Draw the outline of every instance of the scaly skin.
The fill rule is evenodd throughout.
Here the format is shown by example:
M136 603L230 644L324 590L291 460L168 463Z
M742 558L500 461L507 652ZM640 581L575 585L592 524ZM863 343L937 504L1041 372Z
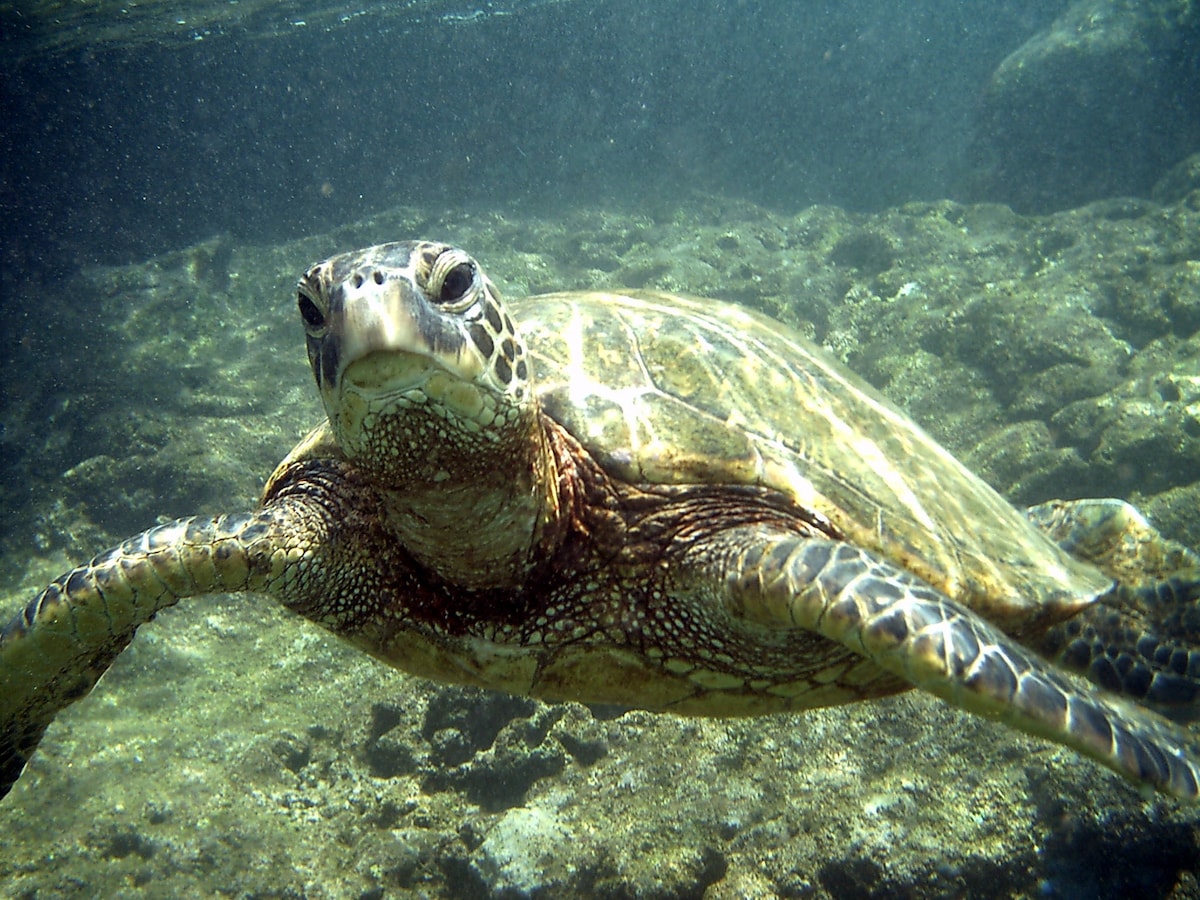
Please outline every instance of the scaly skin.
M1075 748L1132 780L1187 800L1200 800L1200 759L1186 737L1167 722L1075 681L1029 648L1046 648L1107 686L1110 661L1122 672L1112 687L1157 701L1200 684L1196 572L1171 572L1196 558L1156 540L1148 523L1117 505L1059 506L1033 519L1086 560L1071 557L883 400L781 326L725 305L659 295L555 295L526 301L526 338L474 261L454 247L415 242L371 247L313 266L300 281L298 301L312 367L330 420L276 469L258 511L154 528L54 582L0 633L0 796L11 787L55 713L90 690L142 623L184 597L231 591L265 593L396 668L427 677L552 699L604 702L693 715L753 715L858 701L917 686L965 709Z
M845 543L783 535L768 537L758 534L752 547L737 554L726 575L734 613L766 624L811 630L853 649L916 686L970 712L1000 720L1014 728L1070 746L1133 781L1183 799L1200 800L1200 764L1182 731L1148 712L1120 702L1055 671L1048 662L906 572Z
M1048 536L1073 555L1089 562L1114 579L1118 587L1068 620L1053 627L1034 644L1041 654L1107 689L1152 706L1177 719L1195 719L1200 713L1195 707L1200 688L1200 556L1187 547L1163 537L1134 506L1115 499L1084 499L1072 501L1053 501L1028 509L1027 514Z
M63 708L87 694L144 623L182 598L203 594L250 591L284 594L297 578L299 561L309 556L323 528L316 506L291 502L241 515L182 519L150 529L55 580L0 632L0 796L7 794L53 718Z
M438 624L419 608L422 598L450 610L470 600L452 591L423 597L406 589L415 570L399 565L384 579L370 560L387 537L362 531L363 519L375 519L377 498L343 463L301 463L273 487L275 493L261 510L245 515L185 519L149 530L55 581L0 633L0 794L8 793L56 712L87 694L141 625L184 597L221 592L264 592L398 668L551 698L608 699L605 673L630 646L652 651L674 645L670 655L643 656L636 670L623 660L615 678L645 678L617 688L643 692L647 707L734 713L749 694L751 712L803 708L818 689L846 681L844 699L888 694L900 684L850 662L820 686L800 649L793 653L794 671L778 670L771 691L752 687L764 661L751 640L756 626L794 635L819 634L881 670L967 710L1074 748L1135 782L1190 801L1200 798L1200 766L1180 731L1151 713L1128 706L1066 676L1008 636L903 570L850 545L806 531L734 523L696 541L684 530L663 544L667 557L694 575L674 582L724 585L720 592L680 588L669 632L661 630L648 599L639 599L635 584L613 583L631 621L620 640L602 622L610 611L601 604L574 604L556 587L544 604L558 604L565 622L542 625L539 640L485 617L473 623ZM647 529L657 534L657 519L685 521L686 489L637 496L602 481L593 490L613 490L613 505L629 507L612 528L630 538ZM751 493L706 490L708 508L695 522L762 520L778 513ZM465 665L473 639L519 647L529 666L471 676ZM547 676L566 653L585 662L573 682ZM713 660L730 652L747 654L721 668ZM500 602L518 608L529 599L515 593ZM595 518L577 525L592 534L603 528ZM657 683L668 700L655 701L646 686ZM564 571L559 583L576 583L581 578ZM523 683L514 674L542 671ZM778 693L773 706L759 695Z
M1040 530L1071 555L1090 563L1118 582L1131 586L1162 581L1182 572L1200 570L1200 555L1190 548L1163 537L1133 505L1113 498L1086 498L1069 501L1051 501L1026 509L1026 515Z

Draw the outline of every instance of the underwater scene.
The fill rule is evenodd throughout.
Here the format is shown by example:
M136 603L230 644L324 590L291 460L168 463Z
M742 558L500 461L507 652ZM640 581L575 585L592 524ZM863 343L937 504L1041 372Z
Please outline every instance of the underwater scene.
M314 0L0 1L0 302L4 310L0 442L0 642L0 781L15 781L0 802L0 898L1200 898L1200 456L1200 9L1180 0L1026 2L721 0L418 0L348 4ZM556 586L535 627L489 605L514 596L486 553L524 520L494 499L513 452L477 451L485 464L430 476L447 499L419 509L417 475L370 508L355 499L376 490L351 409L328 398L366 362L382 381L386 344L345 308L384 266L321 288L309 266L362 247L410 239L444 242L470 254L416 265L414 301L457 331L396 327L442 377L483 346L468 400L564 377L515 446L552 446L526 488L544 499L548 457L576 511L563 544L536 532L532 571ZM428 605L412 616L460 649L435 679L407 673L336 637L363 624L353 589L333 615L224 575L216 538L187 566L159 562L177 517L249 514L264 495L283 512L221 537L247 572L310 579L285 538L320 541L319 528L286 519L286 501L330 493L355 570ZM955 596L962 616L933 622L955 653L969 635L995 635L983 691L1023 646L1063 697L1101 696L1098 716L1057 723L1047 699L1022 720L1011 689L988 707L966 674L900 633L891 648L836 634L836 604L789 570L789 622L769 607L782 558L752 546L781 522L790 539L841 542L876 562L886 584L862 600ZM503 667L545 669L563 598L636 619L710 541L718 543L730 515L749 623L738 618L725 556L702 571L698 632L734 662L685 662L674 632L649 626L617 654L627 683L556 702L477 687ZM699 409L718 402L688 380L715 346L697 337L663 369L654 344L673 328L695 330L718 300L741 305L819 347L835 376L812 379L804 410L782 402L785 366L752 324L704 332L739 350L720 359L709 390L732 410L718 424L767 462L756 469L661 406L642 412L650 448L599 450L642 374ZM1024 516L975 512L949 532L933 520L986 490L925 443L904 444L905 415L1019 510L1056 499L1119 498L1136 506L1157 530L1042 536L1031 559L998 553L973 570L960 548L1017 546ZM535 295L569 291L654 297L665 323L589 335L591 353L556 372L550 345L581 340L534 323ZM843 417L831 437L807 413L835 408L834 390L871 398L869 384L903 412ZM1141 723L1151 751L1077 749L1116 721ZM908 470L929 474L911 527L891 518ZM452 438L434 428L414 451L454 470ZM1011 598L1002 586L1046 577L1079 589ZM492 619L520 645L457 640ZM1066 670L1082 640L1103 693ZM253 542L280 521L272 562L254 571ZM336 425L271 476L333 405ZM609 557L635 581L612 581L577 560ZM184 598L139 612L122 591ZM661 496L653 530L623 510ZM95 565L31 606L46 586L97 556ZM104 551L161 524L116 563ZM816 623L798 622L799 599L823 603ZM1163 758L1186 774L1156 793ZM447 532L418 531L456 503ZM785 691L772 666L808 673ZM816 459L830 474L784 472ZM595 523L621 520L606 546ZM829 505L823 477L850 499ZM1108 602L1121 619L1088 618ZM421 466L387 469L396 484Z

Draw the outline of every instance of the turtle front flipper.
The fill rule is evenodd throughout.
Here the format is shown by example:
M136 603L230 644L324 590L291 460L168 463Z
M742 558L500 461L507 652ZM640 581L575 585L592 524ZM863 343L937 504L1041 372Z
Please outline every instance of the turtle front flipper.
M0 631L0 797L8 794L56 713L87 694L134 636L138 627L183 598L202 594L269 589L272 581L285 576L290 551L280 532L285 515L277 508L247 514L183 519L148 530L55 580Z
M734 614L768 626L807 629L850 648L881 667L965 710L1002 721L1017 729L1068 745L1131 780L1188 801L1200 800L1200 757L1180 730L1151 712L1127 705L1057 671L1048 662L913 575L850 544L789 534L765 535L758 533L738 536L727 546L742 546L726 564L727 603Z

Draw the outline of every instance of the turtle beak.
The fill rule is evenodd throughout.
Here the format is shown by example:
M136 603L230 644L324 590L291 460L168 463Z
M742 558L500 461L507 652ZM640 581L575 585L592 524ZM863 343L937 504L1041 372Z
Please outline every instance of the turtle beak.
M463 381L475 381L486 362L479 358L457 322L434 308L406 272L368 266L368 272L353 271L329 292L328 329L319 341L314 366L321 389L328 399L348 388L364 394L400 392L424 380L431 369L442 369Z

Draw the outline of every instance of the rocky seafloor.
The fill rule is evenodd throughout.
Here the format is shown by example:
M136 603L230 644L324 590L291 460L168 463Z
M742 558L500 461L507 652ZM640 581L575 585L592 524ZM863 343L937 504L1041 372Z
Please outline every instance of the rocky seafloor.
M61 715L0 812L0 895L19 897L872 897L1200 897L1200 811L1163 798L1147 799L1096 764L917 695L794 716L716 722L537 702L422 682L375 663L262 599L219 597L187 601L144 628L93 694ZM294 309L293 281L309 262L359 245L417 236L451 240L477 256L506 294L598 286L653 287L746 302L797 325L874 383L1018 504L1059 496L1118 495L1139 503L1170 536L1200 546L1200 159L1179 166L1150 200L1112 200L1045 217L1020 217L1004 207L919 202L868 216L820 206L790 216L703 195L663 208L547 215L400 210L282 247L243 246L223 237L137 266L87 271L70 280L28 286L28 316L10 323L3 406L4 545L0 561L0 610L14 611L51 577L159 517L248 508L277 460L320 414Z

